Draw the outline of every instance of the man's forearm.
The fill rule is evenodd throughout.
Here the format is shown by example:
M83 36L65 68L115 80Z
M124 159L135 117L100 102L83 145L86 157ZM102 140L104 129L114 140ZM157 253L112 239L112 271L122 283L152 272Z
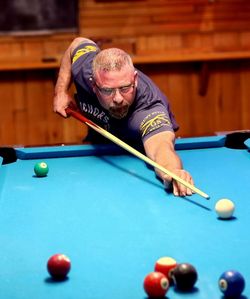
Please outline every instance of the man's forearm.
M177 154L172 146L163 143L162 147L160 146L157 151L155 155L155 162L161 165L167 169L171 171L178 169L182 169L182 164L181 160ZM166 176L166 175L156 170L156 173L161 177Z
M146 141L144 145L147 155L153 160L164 167L170 170L177 169L182 169L182 164L181 160L175 151L174 146L174 142L175 138L174 133L166 132L162 132L162 133L155 135Z
M55 95L56 95L63 92L66 93L69 89L72 81L71 70L71 51L69 47L64 54L61 61L61 65L59 71L58 77L55 88Z

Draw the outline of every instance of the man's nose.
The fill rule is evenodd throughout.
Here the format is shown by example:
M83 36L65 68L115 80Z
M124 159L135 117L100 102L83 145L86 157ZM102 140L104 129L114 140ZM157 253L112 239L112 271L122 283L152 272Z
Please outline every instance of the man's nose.
M120 93L118 89L116 89L115 92L113 99L113 102L117 104L121 104L123 101L123 97Z

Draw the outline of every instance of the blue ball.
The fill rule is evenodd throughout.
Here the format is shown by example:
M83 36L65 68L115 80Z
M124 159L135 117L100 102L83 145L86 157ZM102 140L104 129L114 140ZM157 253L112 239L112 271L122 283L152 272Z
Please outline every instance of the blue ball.
M219 287L223 294L227 297L239 297L243 291L245 286L245 281L243 277L238 271L232 270L228 270L221 275L219 279Z

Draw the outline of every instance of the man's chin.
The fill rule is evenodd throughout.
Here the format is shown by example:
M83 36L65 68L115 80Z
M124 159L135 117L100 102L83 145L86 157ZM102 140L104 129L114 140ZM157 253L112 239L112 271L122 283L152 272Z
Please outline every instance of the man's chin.
M128 113L128 107L124 107L126 108L118 109L110 109L109 112L111 116L117 119L121 119L125 117L126 117L126 116Z

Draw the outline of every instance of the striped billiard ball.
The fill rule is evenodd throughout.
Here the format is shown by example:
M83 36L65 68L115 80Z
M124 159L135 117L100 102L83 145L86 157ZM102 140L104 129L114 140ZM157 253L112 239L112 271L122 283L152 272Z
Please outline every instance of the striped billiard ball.
M245 282L244 277L237 271L233 270L229 270L222 273L222 274L219 279L218 284L219 284L219 288L223 294L227 297L239 297L243 291L245 286Z
M162 257L158 259L155 264L155 268L154 268L156 272L160 272L164 274L168 279L171 283L171 274L173 270L177 265L177 264L176 260L170 257Z

